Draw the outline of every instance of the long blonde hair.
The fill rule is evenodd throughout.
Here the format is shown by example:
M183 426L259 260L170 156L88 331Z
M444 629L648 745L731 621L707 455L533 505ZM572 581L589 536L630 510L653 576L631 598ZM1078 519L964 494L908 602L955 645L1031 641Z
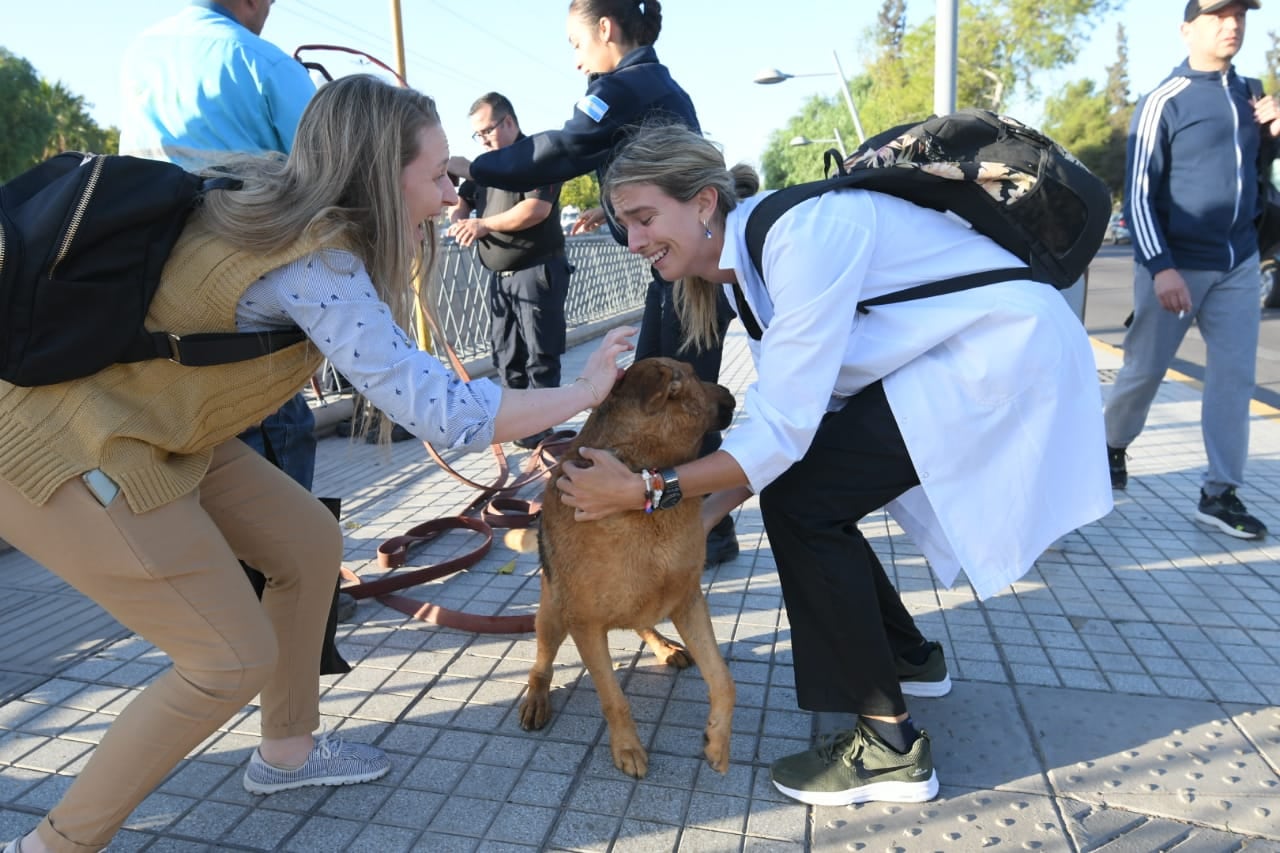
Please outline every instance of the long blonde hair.
M718 145L679 124L641 127L619 148L607 171L602 192L608 197L619 187L628 184L650 184L680 202L687 202L707 186L717 190L717 210L712 219L722 227L728 214L740 201L755 194L761 185L757 173L745 163L728 169ZM675 284L675 297L682 327L682 347L708 348L718 342L717 301L720 286L692 276Z
M412 282L415 275L429 272L436 251L436 228L429 222L425 243L410 240L416 224L407 222L401 187L401 170L419 154L418 135L422 129L441 125L439 115L432 98L411 89L396 87L370 75L345 76L320 88L301 116L291 154L287 158L255 156L232 159L217 170L243 179L241 191L210 193L201 214L215 233L239 248L253 252L279 251L300 240L349 249L362 261L380 298L390 306L394 320L402 329L411 330L416 297Z

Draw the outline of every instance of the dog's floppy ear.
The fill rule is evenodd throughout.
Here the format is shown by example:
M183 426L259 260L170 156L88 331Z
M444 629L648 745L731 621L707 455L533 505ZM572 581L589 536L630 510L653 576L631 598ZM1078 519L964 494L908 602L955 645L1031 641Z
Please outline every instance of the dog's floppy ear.
M654 361L637 363L631 367L632 390L646 414L653 414L662 411L667 400L679 392L681 385L681 381L676 372L669 365Z

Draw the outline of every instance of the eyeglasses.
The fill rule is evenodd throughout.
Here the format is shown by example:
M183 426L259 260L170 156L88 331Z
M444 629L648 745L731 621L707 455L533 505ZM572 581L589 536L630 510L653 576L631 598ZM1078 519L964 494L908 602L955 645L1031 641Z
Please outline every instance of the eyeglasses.
M492 135L506 120L509 116L503 116L489 126L473 133L472 138L478 142Z

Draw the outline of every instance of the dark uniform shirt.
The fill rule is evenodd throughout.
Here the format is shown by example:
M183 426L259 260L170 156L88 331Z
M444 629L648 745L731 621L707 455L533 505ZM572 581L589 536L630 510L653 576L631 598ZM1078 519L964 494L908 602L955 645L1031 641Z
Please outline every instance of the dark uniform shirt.
M532 134L502 149L480 155L471 163L471 175L482 186L526 191L546 183L560 182L594 171L602 180L616 146L625 140L627 130L642 123L676 122L701 131L691 99L673 80L668 69L659 62L652 45L633 50L624 57L614 71L592 77L585 95L576 104L572 118L561 129ZM626 236L609 216L609 225L617 241L625 244Z
M507 212L527 198L550 202L553 207L548 216L539 223L514 232L492 231L476 243L480 259L486 268L495 271L513 271L525 269L563 252L565 243L560 220L559 196L562 184L554 183L524 191L507 190L486 186L475 180L466 181L459 187L458 194L479 216L491 216ZM527 138L521 133L513 145Z

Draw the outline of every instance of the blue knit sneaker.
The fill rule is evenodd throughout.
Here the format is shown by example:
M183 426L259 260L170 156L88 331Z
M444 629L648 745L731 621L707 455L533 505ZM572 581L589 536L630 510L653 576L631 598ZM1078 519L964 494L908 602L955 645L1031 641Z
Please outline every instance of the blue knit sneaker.
M244 788L251 793L264 795L309 786L338 786L372 781L386 775L391 764L383 751L371 745L347 742L326 732L318 736L314 747L304 764L294 769L279 768L266 762L255 748L243 780Z

